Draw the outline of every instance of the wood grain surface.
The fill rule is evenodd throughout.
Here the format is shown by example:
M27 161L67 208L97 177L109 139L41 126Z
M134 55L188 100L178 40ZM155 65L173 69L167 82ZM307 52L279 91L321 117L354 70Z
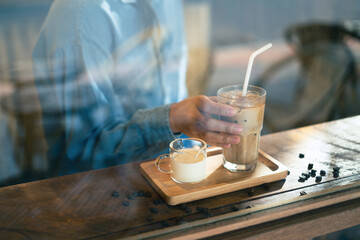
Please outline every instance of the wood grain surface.
M167 238L167 233L182 236L185 231L192 231L198 234L205 228L216 229L220 226L233 226L223 221L233 221L240 224L236 227L241 228L241 223L247 219L259 219L265 216L271 216L270 211L280 213L278 209L274 210L274 206L286 207L289 215L302 207L310 215L312 206L320 210L326 205L352 198L357 198L358 187L354 185L360 181L360 116L340 120L268 135L262 137L260 147L288 168L290 174L283 180L191 202L185 205L173 206L166 204L141 174L140 162L131 163L114 167L86 172L6 187L0 189L0 235L2 239L116 239L128 237L140 238L140 236ZM304 182L298 182L299 175L306 170L309 163L313 163L315 170L325 170L326 174L319 183L312 176ZM332 170L336 166L340 168L339 176L334 178ZM300 153L304 154L305 158L299 158ZM303 190L307 195L299 195ZM343 194L350 197L342 199ZM115 190L119 196L113 194ZM310 201L317 201L311 205ZM135 197L130 196L133 192ZM292 203L297 204L294 208Z

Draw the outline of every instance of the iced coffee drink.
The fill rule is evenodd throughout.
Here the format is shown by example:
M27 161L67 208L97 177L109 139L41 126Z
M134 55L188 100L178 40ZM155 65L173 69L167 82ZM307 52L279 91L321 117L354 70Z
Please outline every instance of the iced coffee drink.
M242 85L234 85L221 88L218 92L218 98L219 102L233 106L236 110L236 115L232 117L221 117L222 120L237 123L242 125L243 131L240 137L240 141L239 143L228 148L224 149L224 157L223 166L227 169L234 172L241 171L251 171L255 169L257 164L260 136L263 125L264 112L265 106L265 99L266 93L264 89L249 85L246 96L242 96Z

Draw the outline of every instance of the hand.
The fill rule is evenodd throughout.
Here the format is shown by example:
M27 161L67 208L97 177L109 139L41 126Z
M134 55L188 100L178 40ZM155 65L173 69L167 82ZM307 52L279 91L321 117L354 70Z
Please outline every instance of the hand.
M239 143L240 139L239 135L242 131L241 125L219 120L211 117L211 114L223 116L233 116L237 113L234 108L228 105L218 103L216 97L208 97L200 94L199 96L191 97L177 103L174 103L170 108L170 126L173 132L181 132L190 137L199 138L203 140L208 144L226 148L230 147L233 144Z

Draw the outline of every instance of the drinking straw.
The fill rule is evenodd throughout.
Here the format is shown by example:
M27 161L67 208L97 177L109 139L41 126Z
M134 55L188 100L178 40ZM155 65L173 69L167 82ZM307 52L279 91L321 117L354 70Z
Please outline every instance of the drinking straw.
M246 96L248 85L250 77L252 67L253 63L255 57L265 51L271 47L273 46L271 45L273 44L269 43L268 44L264 46L252 53L249 59L249 62L247 68L244 85L243 87L242 96Z

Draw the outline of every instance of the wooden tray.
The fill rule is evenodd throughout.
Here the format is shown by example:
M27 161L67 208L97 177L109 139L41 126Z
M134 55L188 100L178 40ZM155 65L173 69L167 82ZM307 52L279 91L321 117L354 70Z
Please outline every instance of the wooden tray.
M286 178L287 174L287 170L285 166L267 154L260 150L259 153L259 160L256 169L252 172L240 172L234 173L227 170L222 166L223 160L222 149L217 147L212 148L208 148L207 169L207 178L200 183L192 184L182 184L174 182L167 173L160 172L155 165L153 160L140 164L142 174L153 187L169 205L175 205L201 199L252 187L266 183L277 181ZM164 165L168 159L163 159Z

